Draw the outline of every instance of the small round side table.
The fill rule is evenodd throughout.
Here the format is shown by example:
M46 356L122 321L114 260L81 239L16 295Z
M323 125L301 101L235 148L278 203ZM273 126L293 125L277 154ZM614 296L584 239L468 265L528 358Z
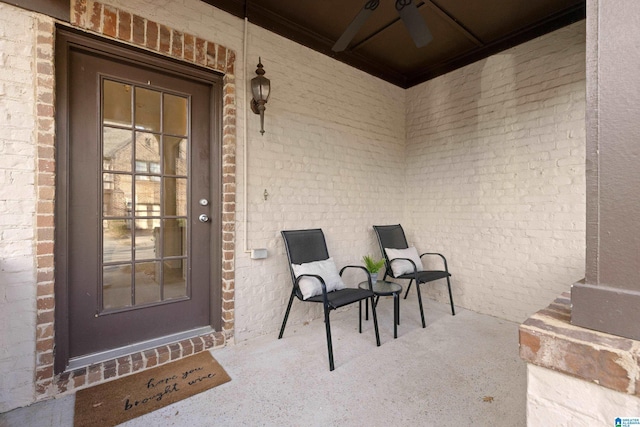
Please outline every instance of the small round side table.
M402 286L396 283L383 280L378 280L373 285L373 290L375 297L374 303L376 306L380 296L387 296L392 295L394 299L394 338L397 338L397 325L399 325L399 296L402 291ZM358 288L368 290L369 288L369 281L363 281L358 284ZM368 320L368 302L367 300L365 319Z

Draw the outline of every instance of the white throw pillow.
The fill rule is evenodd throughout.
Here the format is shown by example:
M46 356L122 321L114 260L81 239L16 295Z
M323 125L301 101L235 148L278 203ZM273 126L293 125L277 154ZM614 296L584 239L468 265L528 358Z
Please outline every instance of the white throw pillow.
M303 274L314 274L322 277L326 285L327 292L346 288L345 284L342 280L332 258L331 257L326 260L300 264L292 264L293 273L297 277ZM302 277L299 282L299 286L304 300L317 295L322 295L322 288L319 280L313 277Z
M399 249L385 248L386 255L390 261L397 258L406 258L412 260L415 264L417 271L423 271L424 268L417 250L415 247L410 247L406 249ZM394 276L398 277L404 274L413 273L414 269L413 265L407 260L399 260L391 262L391 266Z

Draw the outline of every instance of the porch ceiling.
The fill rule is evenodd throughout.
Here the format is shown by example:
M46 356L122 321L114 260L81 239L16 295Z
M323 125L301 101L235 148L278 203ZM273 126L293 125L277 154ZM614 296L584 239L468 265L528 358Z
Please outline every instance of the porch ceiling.
M586 0L416 0L418 9L433 35L433 41L421 48L416 47L395 9L393 0L381 0L379 6L371 15L346 49L341 52L334 52L330 49L368 0L333 0L311 1L289 0L201 0L241 18L247 17L250 22L401 87L408 88L577 21L584 19L586 12Z

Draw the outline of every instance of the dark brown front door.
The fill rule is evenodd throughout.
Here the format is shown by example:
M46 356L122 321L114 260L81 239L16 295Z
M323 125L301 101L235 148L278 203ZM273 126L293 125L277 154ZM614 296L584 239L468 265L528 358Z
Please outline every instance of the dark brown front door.
M66 147L58 152L64 157L62 174L66 188L62 195L67 205L61 208L66 230L63 241L66 265L63 279L66 285L68 320L67 359L73 359L211 325L215 291L215 246L219 241L219 190L216 183L218 156L215 116L218 88L214 82L176 72L174 68L163 69L161 61L140 53L130 56L124 50L94 41L82 46L74 43L75 36L70 36L66 48L65 90L68 122Z

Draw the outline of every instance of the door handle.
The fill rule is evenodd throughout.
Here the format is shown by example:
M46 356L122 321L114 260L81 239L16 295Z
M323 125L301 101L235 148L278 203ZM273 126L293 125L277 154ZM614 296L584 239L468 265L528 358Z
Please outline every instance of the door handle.
M209 219L208 215L204 214L200 214L198 218L200 222L205 223L209 221Z

